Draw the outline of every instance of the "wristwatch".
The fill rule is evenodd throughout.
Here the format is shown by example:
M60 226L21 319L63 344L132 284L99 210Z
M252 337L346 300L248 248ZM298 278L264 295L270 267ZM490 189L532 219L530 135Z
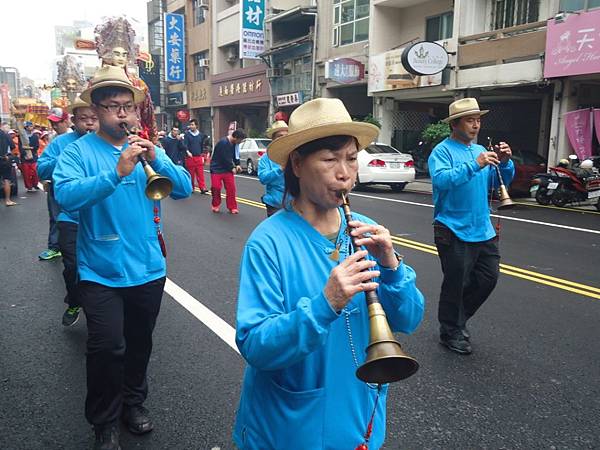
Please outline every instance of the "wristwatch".
M394 254L398 262L398 264L393 268L380 265L381 268L393 271L396 271L399 267L403 260L404 256L394 251Z

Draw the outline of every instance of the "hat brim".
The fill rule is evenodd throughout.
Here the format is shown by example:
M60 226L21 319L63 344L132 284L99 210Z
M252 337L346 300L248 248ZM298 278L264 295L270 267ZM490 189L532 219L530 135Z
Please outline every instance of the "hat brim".
M138 104L144 101L145 95L143 91L127 83L121 81L115 80L108 80L106 81L102 81L90 87L82 92L80 96L81 100L91 105L92 104L91 95L93 91L103 87L122 87L127 89L131 91L134 97L134 103Z
M265 132L266 136L270 139L273 139L273 135L278 132L283 131L289 131L289 128L287 127L281 127L273 129L268 129L266 133Z
M66 120L61 117L53 115L49 115L47 118L49 121L54 122L60 122L64 120Z
M470 110L468 111L464 111L460 113L457 113L448 117L449 118L442 119L442 122L448 123L453 120L462 117L472 115L477 115L482 116L488 113L490 111L488 110Z
M379 128L372 124L363 122L353 122L341 123L337 123L325 124L296 132L290 133L275 140L268 146L267 153L270 159L282 166L286 165L290 153L299 147L311 141L331 136L342 135L352 136L356 138L359 146L358 150L362 150L374 141L379 133Z

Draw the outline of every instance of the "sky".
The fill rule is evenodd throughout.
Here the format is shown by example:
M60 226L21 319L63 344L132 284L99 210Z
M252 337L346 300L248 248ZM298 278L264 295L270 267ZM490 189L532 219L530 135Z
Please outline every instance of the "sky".
M62 0L55 2L32 0L23 3L12 0L4 9L4 19L0 28L0 66L17 67L21 75L32 79L38 83L52 83L52 72L56 59L54 26L59 25L72 25L73 21L84 20L96 25L105 17L125 15L133 24L135 29L144 31L144 38L147 43L147 23L146 0Z

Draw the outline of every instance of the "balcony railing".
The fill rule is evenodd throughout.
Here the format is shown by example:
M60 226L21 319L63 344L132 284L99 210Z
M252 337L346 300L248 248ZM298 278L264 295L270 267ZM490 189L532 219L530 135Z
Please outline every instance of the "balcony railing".
M457 64L460 69L496 65L505 63L538 59L544 54L546 37L546 21L540 21L469 36L460 37L457 56Z

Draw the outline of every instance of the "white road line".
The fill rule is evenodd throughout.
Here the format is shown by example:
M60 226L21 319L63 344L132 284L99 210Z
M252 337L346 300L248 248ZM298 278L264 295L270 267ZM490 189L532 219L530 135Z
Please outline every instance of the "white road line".
M240 354L235 342L235 329L217 315L171 280L167 278L165 286L165 292L171 296L176 301L205 325L235 351Z

